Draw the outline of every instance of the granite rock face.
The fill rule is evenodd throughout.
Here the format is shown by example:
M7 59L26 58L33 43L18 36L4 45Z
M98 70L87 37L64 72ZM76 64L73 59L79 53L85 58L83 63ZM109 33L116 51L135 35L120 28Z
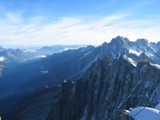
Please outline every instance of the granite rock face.
M76 81L74 84L70 81L66 81L62 86L58 102L54 104L46 120L119 120L121 117L121 111L124 109L128 109L139 105L144 106L154 106L160 100L158 97L160 86L160 72L157 68L153 67L147 62L141 62L135 67L130 64L122 58L118 59L105 58L104 60L98 60L87 72L81 79Z

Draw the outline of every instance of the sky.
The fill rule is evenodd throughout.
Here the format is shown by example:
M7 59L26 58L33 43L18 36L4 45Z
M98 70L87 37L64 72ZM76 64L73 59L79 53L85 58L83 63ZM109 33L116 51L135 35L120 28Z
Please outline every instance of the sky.
M0 0L0 45L4 47L29 47L62 44L66 44L70 45L75 44L87 44L98 45L103 43L104 41L109 42L113 38L119 35L129 38L132 42L139 38L146 38L151 42L156 42L160 41L160 2L159 0Z

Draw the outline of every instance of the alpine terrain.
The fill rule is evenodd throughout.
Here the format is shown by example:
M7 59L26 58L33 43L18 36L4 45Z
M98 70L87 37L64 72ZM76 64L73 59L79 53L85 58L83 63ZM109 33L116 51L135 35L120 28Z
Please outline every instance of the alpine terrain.
M19 62L10 62L10 65L5 63L6 56L0 57L0 73L1 77L0 92L0 113L3 120L127 120L131 119L136 120L152 120L152 112L154 111L155 116L153 115L154 120L160 120L159 106L160 98L160 42L156 43L150 43L145 39L139 39L133 42L126 38L119 36L112 39L110 43L105 42L101 45L97 47L92 46L88 46L76 49L61 51L59 53L49 54L44 57L33 59L29 59ZM148 119L142 118L146 115L149 115ZM34 55L30 53L30 55L35 56Z

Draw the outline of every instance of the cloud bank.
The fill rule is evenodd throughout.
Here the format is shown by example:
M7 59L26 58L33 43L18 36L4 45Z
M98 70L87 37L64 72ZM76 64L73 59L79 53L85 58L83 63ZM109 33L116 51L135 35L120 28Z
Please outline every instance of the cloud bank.
M160 26L158 23L160 19L155 16L150 16L146 19L132 19L131 14L114 14L106 16L100 17L87 16L73 17L63 17L55 18L43 16L35 16L27 18L24 18L23 14L19 13L15 13L8 12L4 16L0 18L0 44L5 47L10 46L19 46L17 47L24 46L41 46L45 45L64 44L91 44L96 45L100 44L105 41L109 42L112 38L119 35L127 37L132 40L136 40L138 38L145 38L151 41L156 42L160 40L159 32L160 30Z

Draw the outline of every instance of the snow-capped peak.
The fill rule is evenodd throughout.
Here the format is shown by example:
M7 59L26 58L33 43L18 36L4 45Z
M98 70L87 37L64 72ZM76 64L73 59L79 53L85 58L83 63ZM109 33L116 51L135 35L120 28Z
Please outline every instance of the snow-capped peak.
M128 39L121 36L117 36L115 39L114 37L110 43L112 45L118 45L122 47L123 46L127 43Z

